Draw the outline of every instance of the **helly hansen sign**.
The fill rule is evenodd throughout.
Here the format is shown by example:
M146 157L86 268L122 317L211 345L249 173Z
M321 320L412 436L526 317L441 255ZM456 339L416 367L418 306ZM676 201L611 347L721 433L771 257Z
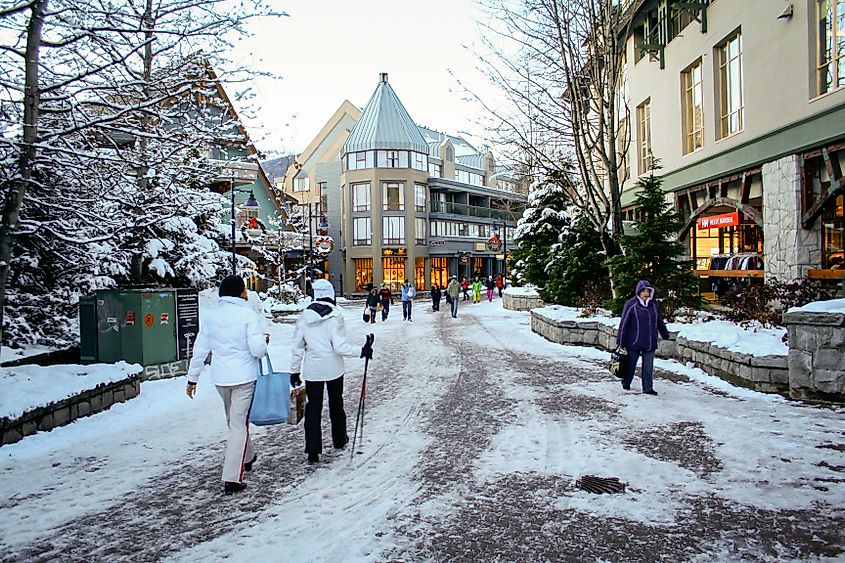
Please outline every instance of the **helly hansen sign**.
M702 230L714 228L722 228L739 225L739 213L737 212L698 218L698 229Z

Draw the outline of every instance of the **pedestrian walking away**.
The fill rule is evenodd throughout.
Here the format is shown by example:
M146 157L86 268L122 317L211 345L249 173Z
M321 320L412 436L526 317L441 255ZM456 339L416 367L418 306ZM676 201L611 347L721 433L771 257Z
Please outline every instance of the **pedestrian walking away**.
M366 301L366 306L369 311L370 317L370 324L376 324L376 314L378 309L381 304L381 300L378 288L373 288L368 295Z
M232 275L223 279L218 290L219 301L216 308L203 312L188 371L186 393L192 400L195 395L199 377L207 357L211 354L210 377L222 399L228 426L222 475L225 493L230 494L241 491L247 486L242 480L244 471L250 471L257 458L249 434L248 419L258 373L260 359L266 354L269 334L264 333L261 320L248 304L248 294L243 280L240 276Z
M403 307L403 320L412 321L412 310L413 300L416 295L416 289L405 279L403 284L401 287L401 299Z
M459 300L458 299L460 291L460 284L458 283L457 276L453 275L446 289L446 296L447 294L451 310L451 314L453 318L457 318L458 304Z
M472 284L473 300L473 304L480 303L481 296L481 292L482 284L476 275Z
M348 341L342 312L336 306L334 288L328 280L315 280L314 285L315 301L304 310L297 321L293 338L291 362L291 386L299 386L304 378L308 400L305 410L305 448L309 463L317 463L322 452L321 420L324 390L328 393L329 412L332 441L335 448L342 449L348 442L346 413L343 405L344 357L362 357L368 346L358 348Z
M389 314L390 306L394 304L394 298L392 293L390 289L385 282L383 283L379 292L382 307L381 316L383 322L387 320Z
M468 293L470 288L470 283L468 279L469 278L463 277L462 280L461 284L461 288L463 293L463 299L461 300L469 300L470 298Z
M625 348L628 354L628 374L622 381L622 389L629 390L634 377L638 360L642 358L641 376L643 393L651 395L658 395L653 388L653 365L657 344L657 338L658 332L663 339L669 339L669 334L655 298L655 290L648 281L642 280L637 283L635 295L626 302L623 309L617 334L617 346Z
M487 290L487 294L488 302L493 302L493 296L495 287L495 283L492 276L488 276L484 284Z
M432 284L431 291L430 290L432 301L432 311L439 311L442 294L440 287L436 284Z
M498 289L498 294L501 299L502 295L502 294L504 286L505 285L503 275L499 274L496 279L496 286Z

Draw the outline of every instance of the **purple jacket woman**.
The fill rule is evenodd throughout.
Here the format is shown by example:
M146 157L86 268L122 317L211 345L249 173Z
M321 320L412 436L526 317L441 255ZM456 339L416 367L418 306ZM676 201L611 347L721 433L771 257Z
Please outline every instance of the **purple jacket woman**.
M658 332L664 340L670 337L661 313L654 299L654 289L648 281L643 280L637 283L635 295L625 303L617 334L617 345L625 348L628 353L628 375L622 382L623 389L629 390L634 377L637 361L642 357L642 369L643 393L654 395L658 394L653 390L653 364L657 343Z

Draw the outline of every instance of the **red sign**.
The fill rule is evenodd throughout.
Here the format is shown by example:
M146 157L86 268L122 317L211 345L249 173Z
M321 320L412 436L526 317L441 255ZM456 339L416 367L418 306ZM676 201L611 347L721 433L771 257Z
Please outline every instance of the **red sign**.
M730 213L698 218L698 230L704 230L714 228L722 228L739 225L739 215L738 210L734 212Z
M167 313L162 313L160 317L160 324L164 325L165 324L169 324L169 314Z
M131 311L126 312L125 324L128 326L134 325L135 323L135 313Z
M492 252L498 252L502 247L502 241L495 235L489 239L487 245L488 249Z

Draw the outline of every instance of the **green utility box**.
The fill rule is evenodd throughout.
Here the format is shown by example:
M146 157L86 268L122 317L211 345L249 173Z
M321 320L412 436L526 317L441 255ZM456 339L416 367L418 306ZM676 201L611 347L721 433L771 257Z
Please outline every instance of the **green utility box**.
M193 343L199 329L199 306L197 289L154 288L150 289L130 289L102 290L80 299L81 362L86 363L98 362L111 363L122 360L144 366L144 379L155 379L180 375L186 373Z

